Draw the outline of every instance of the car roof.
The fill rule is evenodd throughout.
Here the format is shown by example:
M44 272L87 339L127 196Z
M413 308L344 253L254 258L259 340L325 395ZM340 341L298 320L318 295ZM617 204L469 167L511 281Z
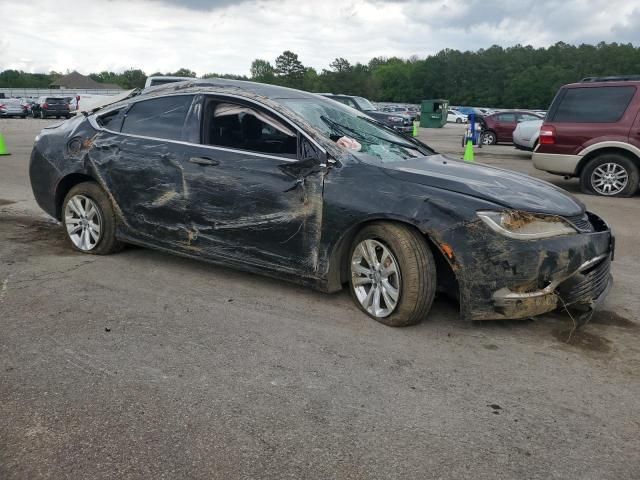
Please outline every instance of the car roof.
M491 117L502 114L531 114L535 116L536 116L540 115L534 111L530 110L502 110L504 111L495 112L487 116L487 117Z
M271 99L317 99L320 95L280 86L246 81L215 78L208 79L196 79L170 83L158 86L148 93L144 92L141 97L149 95L150 96L164 95L181 91L198 92L221 93L232 90L247 92L249 96L253 95L265 97Z
M610 87L633 86L640 86L640 80L621 80L619 81L588 81L573 83L565 85L560 88L586 88L601 87L605 86Z

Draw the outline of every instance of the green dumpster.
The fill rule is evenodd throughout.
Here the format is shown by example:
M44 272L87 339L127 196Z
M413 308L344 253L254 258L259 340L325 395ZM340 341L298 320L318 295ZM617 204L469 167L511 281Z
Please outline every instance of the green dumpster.
M443 99L431 99L429 100L423 100L421 106L420 127L427 128L442 128L447 122L447 117L449 105L449 100Z

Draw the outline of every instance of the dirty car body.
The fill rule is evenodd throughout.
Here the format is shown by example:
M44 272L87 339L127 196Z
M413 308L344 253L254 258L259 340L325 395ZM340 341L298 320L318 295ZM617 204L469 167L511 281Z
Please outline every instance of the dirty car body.
M340 290L349 280L352 243L362 229L373 223L387 222L409 229L422 239L436 260L438 289L458 299L462 317L472 320L529 318L561 307L591 308L605 296L611 282L609 270L613 254L613 237L607 224L576 199L551 184L506 170L464 162L438 154L417 140L397 135L369 118L321 96L275 86L225 80L196 80L170 84L42 130L31 155L30 178L37 203L50 215L64 222L63 199L75 184L94 181L107 193L117 218L116 237L124 241L301 283L328 292ZM263 120L258 132L261 151L251 151L251 143L238 144L231 133L242 130L250 137L251 126L233 124L249 116ZM364 144L382 135L387 143L359 151L340 148L335 140L347 134ZM354 123L346 125L323 116L333 111ZM350 126L357 122L376 126L365 134ZM157 115L149 102L166 102L166 109ZM174 122L178 114L180 129L168 130L163 120Z

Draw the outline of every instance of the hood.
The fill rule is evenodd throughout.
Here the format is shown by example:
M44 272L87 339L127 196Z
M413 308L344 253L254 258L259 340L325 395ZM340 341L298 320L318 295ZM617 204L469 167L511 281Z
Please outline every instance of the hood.
M442 155L434 155L410 160L380 165L388 175L401 180L422 184L479 198L511 209L565 216L581 215L585 209L584 205L577 199L563 190L547 182L516 172L480 164L464 162L455 158Z

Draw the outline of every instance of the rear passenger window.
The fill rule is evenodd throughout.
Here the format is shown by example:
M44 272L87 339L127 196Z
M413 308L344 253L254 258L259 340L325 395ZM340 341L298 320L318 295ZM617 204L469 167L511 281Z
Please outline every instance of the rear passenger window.
M558 122L592 123L613 123L620 120L634 95L636 90L631 85L622 87L608 87L574 88L566 89L565 94L559 99L559 103L553 114L551 121Z
M181 140L185 120L193 99L193 95L178 95L136 102L126 114L122 127L122 133L173 140Z
M506 114L502 114L498 115L498 121L503 122L516 122L516 115L512 113L508 113Z

